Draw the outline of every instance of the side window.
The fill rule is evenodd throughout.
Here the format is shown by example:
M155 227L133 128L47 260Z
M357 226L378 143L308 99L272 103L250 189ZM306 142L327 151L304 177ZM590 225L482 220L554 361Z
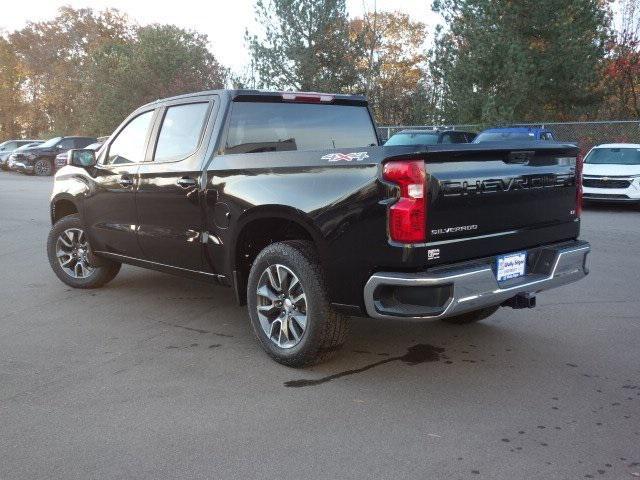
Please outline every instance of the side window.
M460 132L450 134L452 135L453 143L466 143L467 141L466 136L465 134Z
M110 145L105 164L118 164L139 163L144 161L145 149L145 145L150 125L153 115L153 110L144 113L136 117L127 124L118 134Z
M91 139L83 138L76 138L74 144L74 148L81 149L85 147L91 143Z
M58 143L58 148L60 149L64 149L66 150L75 148L75 139L71 138L67 138Z
M446 144L455 143L452 137L452 134L448 133L444 133L442 136L442 140L441 142L442 144Z
M208 102L172 106L167 108L162 123L154 157L155 162L169 162L181 160L194 153L198 147L209 106Z

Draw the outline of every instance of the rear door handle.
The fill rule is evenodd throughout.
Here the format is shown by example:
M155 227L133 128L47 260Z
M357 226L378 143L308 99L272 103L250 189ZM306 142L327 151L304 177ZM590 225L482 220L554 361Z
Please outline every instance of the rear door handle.
M182 177L176 182L179 187L187 189L185 188L195 187L197 183L195 179L190 177Z
M127 176L121 176L119 180L120 185L124 187L131 187L133 184L133 179Z

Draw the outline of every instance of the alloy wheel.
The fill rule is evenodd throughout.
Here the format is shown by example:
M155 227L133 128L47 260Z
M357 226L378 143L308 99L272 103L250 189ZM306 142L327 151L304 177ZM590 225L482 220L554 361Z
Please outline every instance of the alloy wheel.
M306 295L298 278L292 270L282 264L275 264L266 268L259 279L256 292L257 296L257 312L261 327L269 339L280 348L287 349L294 347L300 342L307 326L307 306Z
M61 267L66 274L73 278L81 279L89 277L94 271L95 267L88 262L89 247L84 230L77 228L70 228L63 231L58 237L56 244L56 256Z

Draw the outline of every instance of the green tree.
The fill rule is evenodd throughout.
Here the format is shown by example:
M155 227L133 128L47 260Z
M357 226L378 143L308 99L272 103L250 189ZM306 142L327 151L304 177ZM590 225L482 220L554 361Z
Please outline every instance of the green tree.
M132 41L107 43L93 53L90 64L85 76L83 91L86 130L96 134L105 134L111 132L132 110L145 103L161 98L190 92L224 87L228 71L221 66L207 47L208 39L206 35L184 30L172 25L152 25L138 28Z
M619 23L609 45L609 51L606 62L606 68L604 72L603 83L606 93L606 100L602 109L602 114L609 118L631 119L640 117L640 5L637 0L622 0L619 4L621 14Z
M22 128L20 123L24 110L24 106L21 95L21 87L25 79L20 67L19 61L11 44L4 38L0 37L0 141L10 138L16 138L20 136Z
M462 123L576 118L596 111L602 94L597 88L604 57L610 16L607 0L568 0L560 2L552 0L434 0L433 10L443 16L448 28L439 27L431 56L430 69L439 98L439 109L444 121Z
M253 78L248 83L261 88L290 89L306 91L322 91L341 92L350 91L356 83L356 73L354 64L353 51L349 36L349 27L344 0L258 0L255 5L256 21L262 25L263 30L259 35L246 33L246 38L252 61Z
M32 136L47 132L53 133L76 134L82 133L82 108L80 92L86 75L87 62L92 52L106 43L117 41L123 42L130 38L131 29L125 16L114 10L107 10L97 13L90 9L75 9L68 7L62 7L55 18L49 21L30 23L24 28L10 35L9 40L15 52L26 78L22 85L22 92L26 105L24 126L28 135Z
M382 124L405 124L420 120L416 117L425 115L426 111L419 111L418 106L423 107L428 97L424 66L426 59L424 53L425 27L424 23L412 21L408 14L397 12L366 12L363 18L356 18L350 21L352 44L357 45L355 63L358 74L358 82L357 91L365 94L369 98L377 121Z

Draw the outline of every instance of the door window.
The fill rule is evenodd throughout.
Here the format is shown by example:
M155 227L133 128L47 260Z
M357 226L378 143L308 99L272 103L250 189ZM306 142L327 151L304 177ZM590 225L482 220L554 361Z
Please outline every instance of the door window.
M443 144L460 143L466 143L466 137L464 133L458 132L448 132L443 134L442 141Z
M139 163L144 161L146 140L154 111L148 111L136 117L127 124L118 134L111 144L105 164L122 164Z
M208 101L168 107L164 116L160 132L154 157L154 161L159 162L169 162L181 160L189 156L195 152L199 144L204 126L209 105Z
M75 147L75 139L71 138L65 138L56 146L59 147L57 148L66 150L71 149Z

